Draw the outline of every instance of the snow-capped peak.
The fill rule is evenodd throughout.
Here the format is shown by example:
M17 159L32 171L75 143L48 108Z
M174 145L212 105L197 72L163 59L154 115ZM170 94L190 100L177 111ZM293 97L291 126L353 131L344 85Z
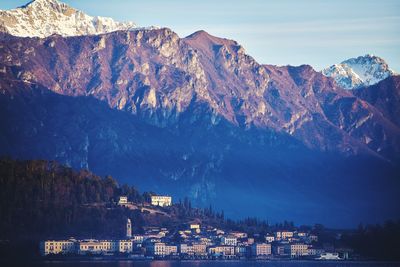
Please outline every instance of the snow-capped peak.
M321 71L326 76L334 78L337 83L342 87L346 89L353 89L365 86L369 86L375 84L384 79L395 74L393 70L391 70L386 62L382 58L369 54L350 59L344 61L339 64L333 65Z
M136 25L130 21L125 23L117 22L110 18L89 16L84 13L56 0L34 0L23 6L12 10L4 11L0 10L0 30L15 36L26 37L39 37L43 38L55 34L66 36L93 35L106 33L121 30L128 30L135 29Z

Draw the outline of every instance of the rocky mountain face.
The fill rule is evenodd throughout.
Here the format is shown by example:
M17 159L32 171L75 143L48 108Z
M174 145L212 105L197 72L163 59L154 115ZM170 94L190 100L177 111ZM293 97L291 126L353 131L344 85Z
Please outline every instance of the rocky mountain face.
M399 153L400 128L372 105L335 85L333 81L308 66L290 67L262 66L245 53L243 48L234 41L214 37L202 31L181 40L173 31L166 29L123 31L105 35L64 38L59 36L54 36L43 39L24 39L3 35L0 41L2 52L0 56L4 79L17 80L40 85L56 93L71 96L90 96L105 102L112 108L129 112L158 127L174 127L180 122L182 113L200 108L210 117L210 126L217 125L222 118L235 126L247 129L252 128L272 130L292 136L311 148L326 151L339 151L347 155L368 154L380 156L392 161ZM197 113L190 119L196 121Z
M110 174L122 181L137 185L142 189L172 194L175 198L190 196L197 205L212 205L224 209L227 216L235 217L256 215L274 220L291 218L300 223L313 223L329 217L329 222L341 226L385 218L399 212L399 192L400 132L398 110L399 81L397 76L389 77L372 86L349 91L344 89L332 78L326 76L307 65L279 67L259 64L235 41L214 37L201 30L183 39L168 28L158 29L131 29L96 35L86 32L81 36L66 37L54 35L43 38L26 38L10 35L8 30L0 35L0 155L9 155L16 158L56 160L78 169L86 168L100 175ZM59 3L51 1L37 0L26 7L43 3L50 5Z
M353 89L373 85L391 76L395 75L394 71L390 69L388 65L382 58L372 55L367 54L367 55L349 59L344 61L339 64L332 65L321 72L326 76L334 78L338 85L345 89Z
M385 161L365 155L344 157L341 153L327 153L310 149L289 135L270 130L238 127L221 117L216 125L210 123L213 119L206 107L194 106L182 113L178 124L170 127L160 127L151 125L138 116L109 107L107 103L89 96L71 97L55 93L37 84L3 79L0 97L0 154L22 159L36 158L57 160L77 169L86 168L100 175L110 174L121 182L127 182L141 189L171 194L175 201L186 196L190 197L196 206L213 206L216 210L224 209L227 217L234 218L256 215L274 222L289 218L301 224L318 222L337 227L355 226L360 220L371 222L398 215L399 192L398 167ZM13 94L3 91L6 85Z
M92 17L84 13L56 0L34 0L26 5L12 10L4 11L0 10L0 31L8 33L15 36L26 37L39 37L43 38L55 34L63 36L93 35L111 32L119 30L130 30L136 28L135 24L131 22L123 23L117 22L110 18L100 17Z
M391 76L383 81L370 87L360 88L353 91L353 94L359 98L364 100L372 105L376 108L387 118L392 122L398 126L400 126L400 76Z

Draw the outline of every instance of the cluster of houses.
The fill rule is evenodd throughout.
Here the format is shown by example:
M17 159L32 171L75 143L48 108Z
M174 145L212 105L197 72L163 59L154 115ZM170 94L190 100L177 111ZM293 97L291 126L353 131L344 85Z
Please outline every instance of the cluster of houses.
M132 234L132 224L129 218L126 223L126 238L122 240L79 240L73 239L56 241L52 240L42 241L40 247L43 256L55 254L64 255L120 256L126 256L131 258L182 259L244 259L248 258L259 259L282 258L305 258L328 259L340 259L337 253L328 253L321 249L313 247L314 243L318 241L318 236L305 232L284 230L275 232L262 237L257 237L257 241L246 233L232 231L228 232L209 226L203 226L197 223L188 224L180 230L169 231L169 229L156 227L145 228L145 234ZM171 198L159 196L152 201L153 205L166 206L171 205ZM120 204L124 204L127 199L120 199Z
M261 242L255 242L254 238L250 238L246 233L238 232L231 232L227 233L220 229L213 228L208 226L202 227L198 224L189 224L187 228L171 234L166 228L150 227L145 229L145 234L141 235L135 234L132 235L132 228L131 221L128 219L126 227L126 238L123 240L77 240L73 239L56 241L50 240L41 242L41 252L44 256L53 254L72 255L90 255L107 256L124 255L134 258L150 258L191 259L236 259L253 258L257 259L282 258L306 258L329 259L339 259L338 255L334 253L327 253L322 249L313 248L312 242L318 240L317 236L305 232L289 231L278 231L270 235L265 236L265 241ZM180 242L176 241L177 235Z

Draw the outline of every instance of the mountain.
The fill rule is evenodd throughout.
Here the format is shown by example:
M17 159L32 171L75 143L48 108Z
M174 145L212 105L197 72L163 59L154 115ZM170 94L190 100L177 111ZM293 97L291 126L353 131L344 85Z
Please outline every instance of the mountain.
M65 38L58 36L53 36L43 39L24 39L4 35L0 40L2 46L1 63L3 89L13 93L6 83L18 80L39 85L59 94L70 96L90 96L105 102L112 108L128 112L157 127L175 127L190 114L190 121L198 121L199 114L209 117L210 128L222 119L237 127L271 130L294 137L310 148L326 151L338 151L349 155L370 154L392 160L399 155L400 129L372 105L356 97L350 92L337 87L332 80L314 70L310 66L288 67L262 66L245 53L243 48L234 41L215 37L201 31L182 39L168 28L155 30L122 31L98 36L85 36Z
M383 115L391 121L398 126L400 126L400 76L392 76L374 85L369 87L359 88L354 90L353 94L369 103L379 110Z
M391 70L386 62L381 58L373 55L367 54L367 55L349 59L344 61L339 64L332 65L321 72L326 76L334 78L337 83L343 88L348 89L353 89L373 85L395 74L393 70Z
M25 37L39 37L43 38L55 34L66 36L93 35L111 32L121 30L131 30L136 28L135 24L131 22L122 23L117 22L110 18L100 17L92 17L67 5L56 0L34 0L26 5L12 10L4 11L0 11L0 30L16 36Z
M43 159L56 160L77 169L86 168L100 175L110 174L125 182L134 184L145 190L164 192L178 198L189 196L195 204L223 209L228 217L258 216L277 221L290 218L300 223L313 223L318 221L341 227L357 224L361 221L373 222L398 215L399 190L400 130L396 117L384 103L356 90L345 90L333 80L307 65L279 67L259 64L236 41L215 37L204 31L199 31L185 38L181 38L169 28L118 31L104 34L66 37L54 35L43 38L23 38L5 33L0 33L0 126L0 155L7 155L20 159ZM387 98L399 91L396 77L389 77L374 86L387 88ZM365 87L358 90L368 92L370 87Z

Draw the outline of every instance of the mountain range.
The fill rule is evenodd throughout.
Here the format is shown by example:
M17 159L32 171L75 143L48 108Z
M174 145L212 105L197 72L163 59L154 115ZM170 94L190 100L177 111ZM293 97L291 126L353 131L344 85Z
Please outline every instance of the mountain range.
M169 193L176 198L188 196L199 205L212 204L234 218L256 214L274 221L290 218L301 223L323 221L334 226L350 226L359 222L381 220L398 214L399 189L400 137L399 105L400 79L381 58L369 55L348 60L319 72L308 66L279 66L258 64L236 41L215 37L202 30L182 39L169 28L138 28L132 23L120 24L109 19L93 18L54 0L36 0L25 6L12 11L0 11L0 123L3 129L0 133L0 154L25 159L47 159L56 160L78 169L85 168L101 175L111 174L122 181L134 184L145 190Z

